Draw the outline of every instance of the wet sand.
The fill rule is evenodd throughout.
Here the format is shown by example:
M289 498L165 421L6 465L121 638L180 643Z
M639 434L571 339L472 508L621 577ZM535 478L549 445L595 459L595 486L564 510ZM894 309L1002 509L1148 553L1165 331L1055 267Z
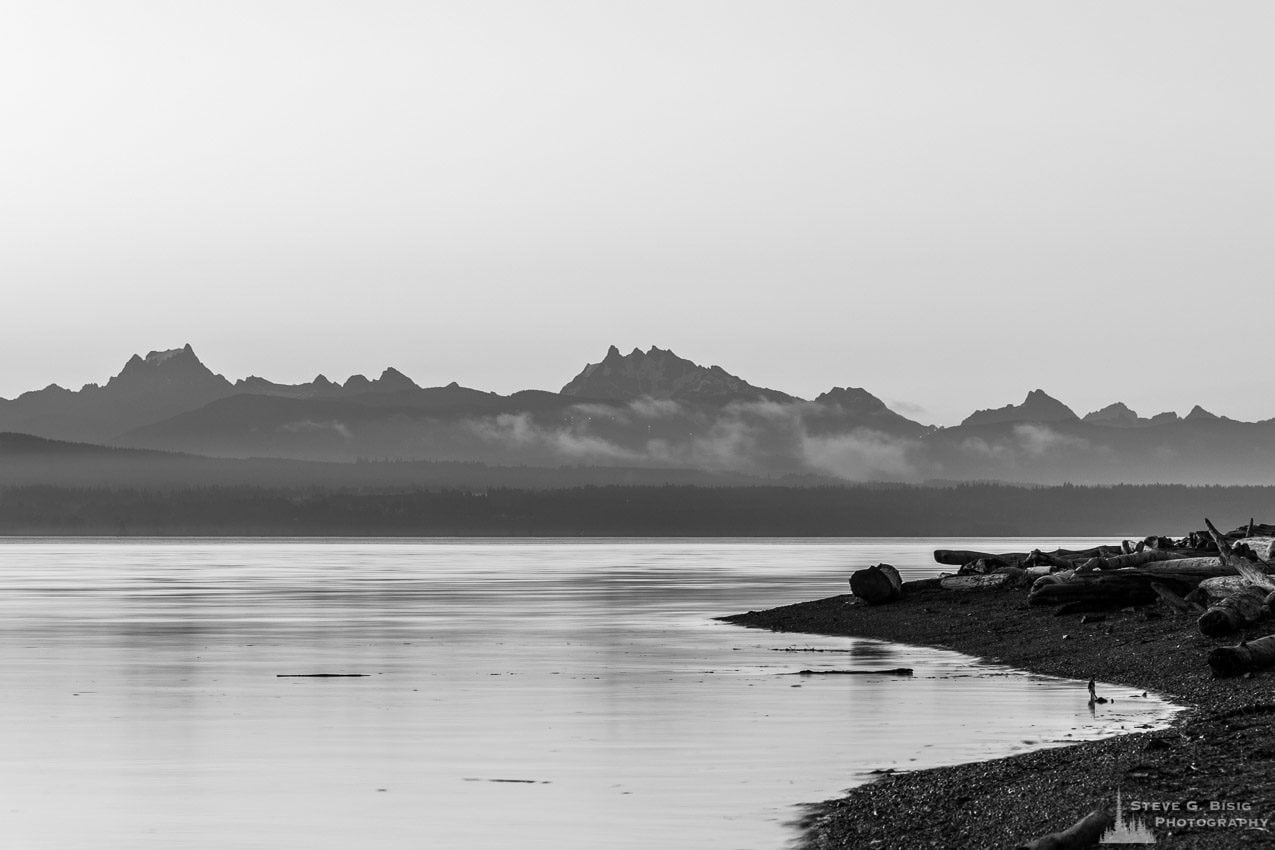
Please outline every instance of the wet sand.
M1275 846L1275 675L1268 673L1250 678L1214 680L1204 658L1212 647L1237 643L1239 637L1218 641L1199 635L1192 617L1159 606L1106 613L1104 620L1082 623L1082 615L1054 616L1050 609L1028 607L1025 590L962 594L912 587L901 602L877 607L864 605L848 595L723 618L736 624L779 631L864 637L946 648L1042 674L1077 679L1075 700L1086 703L1088 678L1154 691L1185 707L1170 730L1129 735L984 762L891 775L850 791L845 797L813 805L805 825L804 848L1012 848L1035 837L1063 829L1096 808L1113 805L1117 787L1125 800L1195 802L1205 807L1214 801L1253 805L1239 817L1271 818L1265 830L1213 826L1157 827L1150 823L1161 847L1220 848ZM1250 640L1275 630L1269 622L1242 635ZM990 711L986 723L994 726L999 719Z

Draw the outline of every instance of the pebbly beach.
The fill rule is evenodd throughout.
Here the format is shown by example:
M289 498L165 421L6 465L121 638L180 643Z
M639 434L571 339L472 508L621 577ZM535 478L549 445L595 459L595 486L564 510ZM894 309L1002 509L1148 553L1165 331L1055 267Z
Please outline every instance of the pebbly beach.
M1230 669L1219 656L1245 652L1275 630L1269 607L1246 609L1217 634L1204 634L1199 622L1230 596L1265 591L1265 529L1250 525L1227 534L1193 533L1181 539L1151 538L1096 554L1021 553L973 559L948 578L900 583L892 598L873 604L850 594L721 618L738 625L783 632L849 636L949 649L1033 673L1075 680L1075 700L1088 701L1090 680L1142 688L1184 707L1170 727L957 766L887 774L836 799L809 805L800 846L808 850L831 848L1059 848L1095 846L1100 828L1132 812L1163 847L1216 848L1275 846L1275 673L1261 667ZM1206 565L1210 578L1181 574L1187 560ZM1066 585L1065 591L1041 591L1052 585Z

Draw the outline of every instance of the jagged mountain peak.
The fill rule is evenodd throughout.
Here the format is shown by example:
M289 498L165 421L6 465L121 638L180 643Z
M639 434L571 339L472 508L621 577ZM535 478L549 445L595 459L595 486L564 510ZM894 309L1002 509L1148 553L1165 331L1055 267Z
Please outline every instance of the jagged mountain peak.
M880 399L862 387L835 387L814 399L823 410L813 418L840 423L843 427L863 427L905 436L917 436L931 429L892 410Z
M374 383L378 385L380 389L387 390L420 389L417 384L400 371L393 367L386 367L380 376Z
M177 358L188 357L198 361L191 345L188 343L180 348L157 351L150 351L144 358L146 362L157 364L163 363Z
M1115 402L1095 411L1090 412L1083 417L1083 421L1094 424L1114 426L1130 426L1143 424L1149 421L1143 419L1127 405L1122 402Z
M1094 418L1119 418L1136 417L1139 415L1126 404L1122 402L1115 402L1095 411L1091 412L1084 417L1087 420Z
M1080 418L1067 406L1040 389L1034 389L1027 394L1023 402L1018 405L1007 405L1001 408L979 410L969 416L962 422L962 426L983 425L1016 422L1076 422Z
M44 390L26 393L11 402L4 402L5 418L0 423L2 429L26 432L56 439L105 440L136 426L196 408L235 392L234 386L222 376L211 371L199 360L190 344L178 348L153 350L144 355L133 354L118 373L103 384L89 383L76 392L53 384Z
M836 404L848 410L863 413L875 413L888 410L887 405L880 399L863 388L845 386L847 387L834 387L830 390L818 396L814 401L825 404Z
M189 343L180 348L150 351L144 358L134 353L119 374L109 380L105 386L107 390L141 391L161 386L178 385L229 390L233 385L220 375L215 374L202 363Z
M144 357L134 353L125 364L125 371L132 369L147 367L152 368L165 365L186 364L196 364L203 365L193 350L192 346L188 343L179 348L149 351Z
M624 356L613 344L600 362L587 364L581 372L561 390L562 394L576 397L623 400L647 397L703 402L716 402L752 400L793 401L793 397L783 393L755 386L715 365L706 367L679 356L671 350L652 346L645 352L638 348Z
M420 389L419 385L398 370L392 367L387 367L382 372L379 377L373 380L362 374L356 374L349 377L341 386L344 393L349 394L396 392Z
M1219 421L1224 418L1203 408L1197 404L1190 411L1183 420L1187 422L1208 422Z

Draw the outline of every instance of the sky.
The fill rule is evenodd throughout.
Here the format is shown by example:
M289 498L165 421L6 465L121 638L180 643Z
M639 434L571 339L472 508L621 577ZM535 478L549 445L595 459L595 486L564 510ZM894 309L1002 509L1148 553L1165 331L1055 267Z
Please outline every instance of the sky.
M1120 399L1146 414L1196 405L1244 420L1275 417L1275 394L1265 391L1265 315L1275 271L1274 4L1263 2L756 2L342 1L74 2L9 0L0 34L0 397L56 382L73 388L114 375L132 353L190 344L215 372L290 381L398 368L425 386L458 382L487 390L556 389L608 349L657 346L806 398L838 385L863 386L917 420L952 425L974 409L1004 405L1040 386L1083 413Z

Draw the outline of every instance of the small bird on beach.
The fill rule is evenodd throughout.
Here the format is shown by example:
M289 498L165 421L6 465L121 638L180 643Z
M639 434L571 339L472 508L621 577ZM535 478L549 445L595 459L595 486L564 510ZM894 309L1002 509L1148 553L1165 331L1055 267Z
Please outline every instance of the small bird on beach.
M1090 702L1094 702L1097 701L1096 690L1096 681L1092 676L1088 683L1088 687Z

